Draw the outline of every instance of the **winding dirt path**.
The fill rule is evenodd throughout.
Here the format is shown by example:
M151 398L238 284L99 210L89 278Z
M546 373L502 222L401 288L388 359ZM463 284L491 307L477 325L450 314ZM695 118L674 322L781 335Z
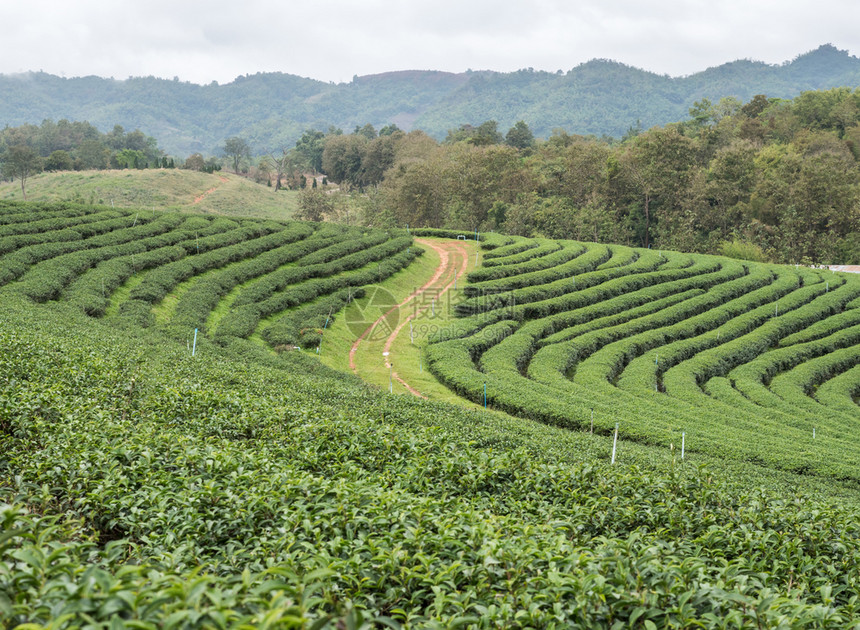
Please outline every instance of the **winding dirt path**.
M466 273L469 256L465 245L462 241L435 242L419 238L414 241L439 253L440 262L431 278L421 287L413 292L401 302L391 308L370 325L353 344L349 353L349 365L353 372L358 374L355 357L361 342L365 339L393 312L406 306L411 302L431 291L437 301ZM386 339L383 350L385 367L391 369L393 358L390 354L394 342L406 325L414 319L432 308L432 301L429 306L424 299L425 305L411 313L401 321ZM409 392L418 397L427 398L392 370L391 377L406 388Z
M196 205L203 201L205 198L217 190L220 184L209 189L203 193L195 197L194 202L193 200L192 205ZM229 180L225 177L219 175L220 182L223 183Z

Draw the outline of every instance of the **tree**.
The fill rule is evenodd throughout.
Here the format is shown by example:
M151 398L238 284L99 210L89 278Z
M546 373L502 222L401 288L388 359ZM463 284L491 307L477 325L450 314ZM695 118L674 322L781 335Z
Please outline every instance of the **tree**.
M467 142L476 146L484 146L501 143L504 139L502 135L498 132L496 120L487 120L477 127L467 124L461 125L457 131L449 130L444 143L451 144L462 141Z
M654 210L658 208L665 219L677 220L676 214L682 207L681 201L697 159L695 141L680 134L676 127L652 129L636 137L625 146L617 162L621 172L639 200L633 199L636 206L640 203L644 218L639 230L644 248L650 246L652 225L656 218Z
M76 152L77 160L81 169L92 169L101 170L106 168L110 156L110 152L102 141L98 139L85 139L78 147Z
M476 146L485 146L493 144L499 144L503 141L503 137L498 130L498 123L494 120L488 120L479 125L472 136L469 138L468 142Z
M295 218L300 220L319 222L323 221L326 215L331 215L335 210L335 206L333 198L326 192L319 189L310 188L306 188L300 193L299 200L299 208L295 214Z
M199 153L195 153L188 157L185 161L185 169L189 170L198 171L204 171L206 166L204 157Z
M336 183L345 183L359 188L363 187L362 166L369 141L365 136L356 134L330 136L326 139L322 162L322 172L326 174L330 180Z
M241 161L250 157L250 147L244 139L236 136L227 139L223 148L223 152L224 156L232 160L233 168L234 172L238 174Z
M326 134L320 131L311 129L304 132L302 136L296 143L295 150L305 167L317 173L322 171L323 152L325 147Z
M397 141L405 136L401 132L391 135L381 135L377 138L369 142L366 148L362 162L362 180L365 185L377 185L382 182L385 171L393 165L396 157Z
M265 159L269 166L270 170L275 173L275 192L279 191L282 186L282 181L288 174L292 180L295 174L298 170L298 157L296 151L283 148L280 155L272 154L268 155Z
M369 140L373 140L377 137L377 133L375 129L372 125L368 123L362 127L356 126L354 134L363 136Z
M54 150L45 160L44 167L46 171L65 171L72 170L74 166L74 162L70 154L64 150Z
M378 135L381 137L384 136L389 136L397 132L401 131L399 127L396 124L392 123L381 128Z
M530 128L524 121L520 120L508 131L505 137L505 143L512 147L523 150L532 148L535 143L535 138Z
M446 203L450 188L450 162L441 150L437 150L422 159L408 162L395 169L384 183L387 204L393 214L396 226L408 224L418 227L443 227L446 215Z
M130 149L122 149L113 156L112 160L118 168L122 169L127 168L140 168L146 165L146 156L142 151Z
M32 147L25 145L15 145L8 148L4 154L2 163L3 173L12 179L20 179L23 198L26 200L25 182L30 175L39 171L41 167L41 160L37 153Z

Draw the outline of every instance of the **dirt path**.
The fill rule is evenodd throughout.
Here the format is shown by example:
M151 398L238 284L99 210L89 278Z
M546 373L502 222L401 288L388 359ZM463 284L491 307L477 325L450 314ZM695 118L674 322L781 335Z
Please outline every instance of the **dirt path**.
M195 197L194 202L193 200L192 205L196 205L203 201L204 199L218 189L220 184L209 189L203 193ZM220 182L223 183L229 181L225 176L219 176Z
M357 374L355 356L362 341L393 312L406 306L414 300L431 290L438 301L465 273L468 260L468 253L464 243L457 241L439 243L419 238L415 242L434 250L439 254L440 262L430 280L398 304L394 306L372 323L353 344L349 353L349 367ZM432 303L414 311L402 320L386 339L383 350L385 367L391 369L394 360L390 353L395 340L408 323L431 308ZM412 394L419 397L427 398L392 370L391 377L406 388Z

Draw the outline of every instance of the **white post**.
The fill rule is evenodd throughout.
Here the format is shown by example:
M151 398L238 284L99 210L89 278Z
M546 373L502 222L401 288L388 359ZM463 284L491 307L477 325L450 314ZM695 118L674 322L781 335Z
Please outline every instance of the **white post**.
M611 462L614 465L616 458L616 451L618 432L618 423L616 423L615 431L614 435Z
M816 429L817 428L813 427L813 439L817 438L816 437Z
M192 349L192 357L194 357L196 353L196 346L198 330L199 329L195 328L194 335L194 339Z
M685 449L685 432L682 432L682 440L681 453L681 457L682 461L684 459Z
M432 312L432 316L435 317L435 298L432 298L431 301Z
M411 344L414 345L414 337L413 324L410 320L410 332Z

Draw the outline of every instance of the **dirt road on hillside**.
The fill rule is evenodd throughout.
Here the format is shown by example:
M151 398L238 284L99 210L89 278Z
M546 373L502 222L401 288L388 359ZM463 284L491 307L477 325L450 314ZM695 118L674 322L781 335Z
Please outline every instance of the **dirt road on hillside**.
M415 308L405 318L398 317L398 324L386 339L383 351L384 366L391 370L392 380L399 383L415 396L426 398L423 394L414 388L392 369L395 357L391 353L394 342L408 324L433 308L433 301L428 302L425 296L429 295L437 301L458 282L462 283L461 279L465 272L468 262L468 253L464 242L459 241L435 242L418 238L415 242L436 251L440 257L440 262L431 278L421 287L412 292L409 296L383 314L366 329L353 344L349 353L349 367L358 375L355 356L362 341L369 337L378 326L382 325L390 315L396 311L402 314L407 306L417 299L422 306Z

